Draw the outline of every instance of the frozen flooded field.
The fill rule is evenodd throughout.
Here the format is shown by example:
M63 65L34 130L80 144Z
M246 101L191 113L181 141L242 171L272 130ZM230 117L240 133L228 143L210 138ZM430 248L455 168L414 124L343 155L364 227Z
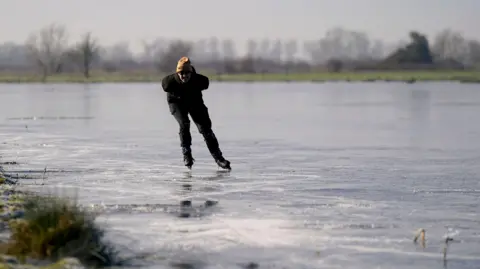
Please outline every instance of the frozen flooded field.
M21 180L28 188L77 195L80 203L94 206L102 213L98 221L108 226L109 237L129 253L155 252L143 262L142 268L253 268L253 263L262 268L444 268L442 251L446 234L457 240L449 246L448 268L480 268L480 123L480 86L454 83L404 84L398 83L252 84L214 83L203 95L213 120L213 127L226 158L232 162L232 172L220 172L208 152L201 136L192 123L193 151L196 162L191 174L183 167L176 122L168 111L164 93L159 84L39 85L0 85L0 155L3 161L17 161L20 165L4 166L8 172L41 172L47 167L45 185L34 185L35 180ZM414 232L420 228L426 229L426 248L413 243ZM180 208L181 201L191 201L192 208Z

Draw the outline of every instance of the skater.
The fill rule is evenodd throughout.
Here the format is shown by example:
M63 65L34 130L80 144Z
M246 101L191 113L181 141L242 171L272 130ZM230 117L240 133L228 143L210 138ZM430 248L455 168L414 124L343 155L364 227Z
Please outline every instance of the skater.
M209 81L208 77L197 73L191 63L189 57L182 57L178 62L175 73L165 76L162 80L162 88L167 94L167 102L171 113L177 121L179 125L179 129L180 143L184 159L184 163L190 170L194 162L191 150L191 139L189 114L204 138L208 149L218 166L224 169L231 169L229 161L224 158L220 149L218 141L212 129L212 124L207 108L204 103L203 98L202 91L208 89L209 85Z

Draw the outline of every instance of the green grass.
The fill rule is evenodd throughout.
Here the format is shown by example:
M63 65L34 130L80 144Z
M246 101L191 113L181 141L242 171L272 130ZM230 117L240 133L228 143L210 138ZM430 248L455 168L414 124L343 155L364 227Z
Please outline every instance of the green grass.
M55 262L64 258L73 257L78 259L82 264L96 267L111 266L115 264L116 253L112 247L102 242L104 232L94 222L94 215L86 211L67 199L63 199L56 197L30 195L25 197L24 208L25 216L21 219L11 220L10 225L11 235L8 242L0 244L0 252L4 254L13 256L24 262L28 258L43 260L49 260Z
M283 74L265 74L225 75L220 78L226 81L309 81L316 82L339 81L365 82L372 81L403 81L407 82L420 81L447 81L480 82L480 72L443 72L425 71L409 72L405 71L391 72L382 72L360 72L324 73Z
M339 81L365 82L380 81L402 81L406 82L425 81L455 81L476 83L480 83L480 71L379 71L377 72L347 72L333 73L323 72L282 74L284 73L268 74L226 74L222 75L207 73L202 73L209 76L212 81L245 82L282 82L293 81L316 82ZM124 83L147 82L160 82L164 74L156 74L152 72L122 72L112 73L98 72L92 74L91 78L87 80L80 74L64 74L49 76L45 82L50 83L82 83L86 82L95 83ZM0 83L35 83L42 82L42 77L38 75L7 74L0 74Z

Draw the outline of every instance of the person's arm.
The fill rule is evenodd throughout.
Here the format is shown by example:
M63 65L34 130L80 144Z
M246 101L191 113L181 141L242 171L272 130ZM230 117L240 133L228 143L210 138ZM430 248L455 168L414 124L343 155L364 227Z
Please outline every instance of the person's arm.
M173 77L170 75L166 76L162 79L162 87L165 92L173 92L174 90L173 84L172 81Z
M203 75L197 74L198 78L198 82L197 82L199 87L201 91L206 90L209 88L209 81L208 77L207 77Z

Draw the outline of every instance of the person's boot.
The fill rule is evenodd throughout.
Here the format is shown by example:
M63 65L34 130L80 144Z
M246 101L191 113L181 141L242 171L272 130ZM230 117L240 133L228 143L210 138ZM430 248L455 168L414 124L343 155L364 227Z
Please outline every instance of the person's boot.
M230 162L224 158L222 153L220 149L218 141L214 133L211 130L207 132L203 132L204 139L211 154L215 161L217 165L223 169L226 169L231 170Z
M184 161L184 165L190 169L193 166L194 162L194 158L193 160L191 149L187 147L183 147L182 150Z
M223 169L231 170L230 161L227 160L222 156L215 158L215 163L216 161L217 165Z
M218 149L212 153L212 157L213 157L217 165L223 169L231 170L230 161L226 160L223 156L221 151Z

